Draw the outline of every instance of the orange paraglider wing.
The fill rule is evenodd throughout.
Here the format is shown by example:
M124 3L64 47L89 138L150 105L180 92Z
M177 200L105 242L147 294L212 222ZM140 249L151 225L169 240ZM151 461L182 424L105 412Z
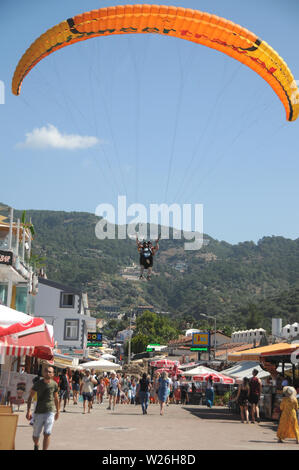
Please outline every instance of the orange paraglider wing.
M104 8L84 13L68 19L50 29L39 37L27 50L19 62L15 71L12 83L12 90L15 95L20 94L22 82L31 69L41 60L53 52L68 45L94 37L118 34L141 33L153 33L180 38L204 45L222 52L245 64L261 76L273 89L285 107L287 120L292 121L297 119L299 112L299 91L293 76L287 65L279 55L264 41L258 38L255 34L240 26L223 18L196 10L171 6L145 5L129 5Z

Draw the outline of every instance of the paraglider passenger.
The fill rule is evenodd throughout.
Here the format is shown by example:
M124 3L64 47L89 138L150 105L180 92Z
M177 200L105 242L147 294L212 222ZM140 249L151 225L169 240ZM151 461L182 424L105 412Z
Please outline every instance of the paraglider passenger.
M151 275L153 264L153 257L158 250L159 248L158 240L157 239L154 247L150 241L141 243L136 236L136 242L138 251L140 254L140 279L143 279L144 269L148 270L147 280L151 280Z

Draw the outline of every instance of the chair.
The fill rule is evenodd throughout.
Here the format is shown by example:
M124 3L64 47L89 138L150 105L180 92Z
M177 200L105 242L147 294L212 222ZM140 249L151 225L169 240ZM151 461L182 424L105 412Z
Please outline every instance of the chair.
M18 420L19 415L15 414L3 413L0 416L0 450L15 450L15 439Z

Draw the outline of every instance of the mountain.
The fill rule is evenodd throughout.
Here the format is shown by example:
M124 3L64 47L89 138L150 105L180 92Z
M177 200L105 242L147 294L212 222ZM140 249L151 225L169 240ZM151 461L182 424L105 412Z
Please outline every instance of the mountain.
M160 249L155 258L154 273L150 282L138 281L139 260L135 240L130 239L120 240L98 240L95 235L95 227L100 218L90 213L29 210L25 212L28 221L30 217L35 228L36 234L33 244L33 252L40 257L45 257L46 272L49 279L55 280L87 291L93 314L100 313L102 305L117 305L126 310L138 305L152 305L160 311L168 312L172 316L188 318L196 323L201 318L199 314L216 315L219 324L228 324L237 328L245 327L249 320L255 318L252 312L256 311L259 326L271 328L271 317L278 316L288 322L298 321L299 257L299 239L293 240L278 236L264 237L256 243L249 241L233 245L204 235L205 243L202 249L195 251L184 251L184 240L160 240ZM15 217L20 217L21 211L15 211Z

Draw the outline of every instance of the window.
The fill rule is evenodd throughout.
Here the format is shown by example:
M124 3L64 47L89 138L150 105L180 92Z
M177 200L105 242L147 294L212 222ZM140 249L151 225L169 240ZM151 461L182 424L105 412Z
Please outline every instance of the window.
M16 286L16 295L15 306L16 310L20 311L24 313L27 313L27 286Z
M72 308L74 307L75 299L75 295L73 294L61 292L60 303L60 307L65 308Z
M65 320L65 327L64 336L64 340L78 340L79 336L79 320Z
M6 305L7 301L8 284L2 284L1 282L0 287L0 304Z

